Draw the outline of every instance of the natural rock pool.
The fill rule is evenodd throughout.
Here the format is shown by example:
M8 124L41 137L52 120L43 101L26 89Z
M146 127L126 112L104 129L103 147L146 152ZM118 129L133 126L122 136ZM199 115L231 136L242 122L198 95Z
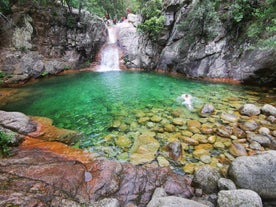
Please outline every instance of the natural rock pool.
M246 153L251 154L255 152L264 150L264 146L250 147L243 127L245 122L256 122L259 129L261 125L269 125L265 115L261 114L253 117L245 116L238 113L238 108L247 103L252 103L260 107L267 103L276 106L276 89L263 89L259 87L248 87L237 85L223 84L188 80L177 76L172 76L162 74L132 71L95 72L88 71L43 79L35 83L30 83L20 87L8 89L15 92L0 103L0 109L8 111L19 111L32 116L44 116L53 119L55 126L68 129L77 130L83 134L82 139L74 145L98 153L103 156L137 164L154 163L161 166L170 165L191 174L195 166L205 164L221 168L228 165L234 157ZM193 110L190 110L181 104L180 96L184 93L192 95ZM206 103L214 106L215 112L211 114L200 115L199 111ZM276 130L275 124L270 124L270 131ZM249 130L254 132L258 128Z

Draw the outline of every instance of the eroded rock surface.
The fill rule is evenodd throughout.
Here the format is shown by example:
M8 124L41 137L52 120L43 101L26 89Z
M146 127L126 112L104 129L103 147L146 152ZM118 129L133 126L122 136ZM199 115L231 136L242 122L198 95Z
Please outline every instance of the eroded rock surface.
M6 205L9 203L25 206L32 204L42 206L62 206L79 205L87 205L107 197L116 198L122 206L126 206L129 202L139 206L145 206L150 200L155 189L160 186L164 187L166 193L190 199L193 195L193 188L190 186L191 180L184 176L178 175L174 173L168 168L158 168L142 167L106 160L98 160L85 164L42 149L41 148L23 148L18 151L15 156L0 160L1 205Z

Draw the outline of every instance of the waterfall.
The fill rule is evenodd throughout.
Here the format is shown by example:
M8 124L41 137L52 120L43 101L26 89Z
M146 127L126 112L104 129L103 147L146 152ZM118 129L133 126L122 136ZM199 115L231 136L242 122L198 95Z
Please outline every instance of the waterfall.
M116 27L108 27L108 34L109 36L108 41L104 46L101 51L101 60L99 69L97 71L103 72L110 71L116 71L120 70L119 63L119 50L117 46Z

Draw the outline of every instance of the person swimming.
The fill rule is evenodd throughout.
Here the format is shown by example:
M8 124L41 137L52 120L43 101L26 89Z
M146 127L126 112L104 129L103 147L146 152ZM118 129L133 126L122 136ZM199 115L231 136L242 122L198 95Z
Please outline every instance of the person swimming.
M189 94L182 94L181 97L181 99L185 100L182 102L182 105L185 105L189 110L193 110L192 102L192 98L194 98Z

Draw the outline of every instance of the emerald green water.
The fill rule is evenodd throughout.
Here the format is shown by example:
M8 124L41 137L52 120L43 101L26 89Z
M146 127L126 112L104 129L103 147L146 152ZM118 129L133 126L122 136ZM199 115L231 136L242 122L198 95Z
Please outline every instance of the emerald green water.
M267 93L257 88L251 88L234 85L218 84L187 80L182 78L159 74L142 72L124 71L118 71L102 73L94 72L89 71L43 79L36 83L28 84L22 87L16 89L17 93L6 102L0 105L1 110L14 111L19 111L28 115L49 117L54 120L54 126L70 129L77 130L83 133L83 138L80 142L80 147L87 148L94 146L101 145L106 141L103 138L114 130L114 122L118 121L125 126L117 129L118 133L125 134L141 130L144 126L136 124L138 112L155 113L163 117L169 116L169 112L177 109L182 111L185 119L191 118L195 119L199 118L196 112L204 103L210 103L214 105L217 112L235 110L237 106L246 103L255 103L262 100L267 94ZM184 105L183 107L177 97L184 93L190 93L194 98L194 112L189 111Z

